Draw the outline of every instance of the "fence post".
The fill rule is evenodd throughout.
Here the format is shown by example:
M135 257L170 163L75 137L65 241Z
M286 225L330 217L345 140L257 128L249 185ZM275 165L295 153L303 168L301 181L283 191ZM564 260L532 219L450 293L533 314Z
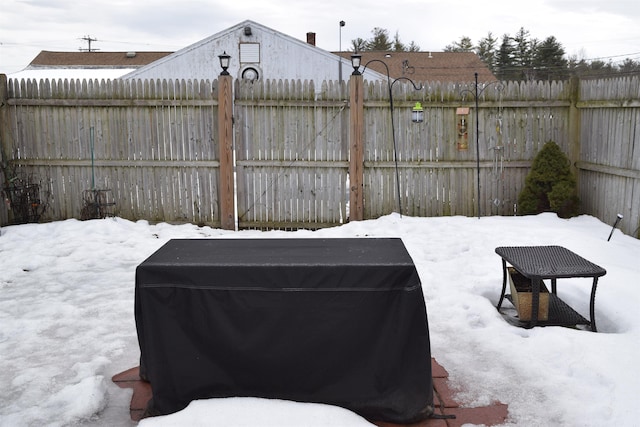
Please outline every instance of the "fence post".
M0 167L4 173L5 161L5 149L7 142L10 127L8 117L7 118L8 110L7 102L8 98L7 78L6 74L0 74Z
M568 119L569 121L569 139L568 156L571 163L570 167L575 177L579 182L579 171L576 165L580 159L581 145L581 113L577 106L577 105L580 100L580 82L579 78L574 76L569 81L569 91L570 103Z
M8 83L6 74L0 74L0 173L3 175L0 178L0 189L6 182L6 169L8 165L9 157L9 151L13 144L12 126L10 125L8 99ZM4 177L5 181L2 180Z
M349 167L350 193L349 202L350 200L349 216L350 220L364 220L364 190L363 186L364 176L364 102L363 75L351 75L350 80L350 137L349 141L350 145L350 160Z
M234 194L235 190L233 171L233 134L232 77L229 75L220 75L218 78L218 126L220 174L219 181L219 196L221 228L228 230L235 230Z
M8 99L7 74L0 74L0 190L6 185L8 177L6 175L7 162L9 158L7 155L9 148L14 144L10 135L11 129L8 116L9 114ZM0 226L8 222L9 217L11 214L10 210L3 200L0 201L5 208L0 208Z

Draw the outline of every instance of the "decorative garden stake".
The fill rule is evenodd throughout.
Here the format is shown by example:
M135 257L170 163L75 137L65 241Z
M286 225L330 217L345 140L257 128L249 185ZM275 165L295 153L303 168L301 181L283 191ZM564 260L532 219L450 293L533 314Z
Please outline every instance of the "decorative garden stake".
M607 241L610 241L611 238L615 229L619 222L623 219L623 215L621 214L617 214L617 216L616 221L615 221Z

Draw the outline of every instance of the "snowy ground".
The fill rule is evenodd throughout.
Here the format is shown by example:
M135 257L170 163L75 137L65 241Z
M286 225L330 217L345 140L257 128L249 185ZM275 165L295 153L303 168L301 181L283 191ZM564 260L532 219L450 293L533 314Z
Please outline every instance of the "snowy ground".
M433 355L448 371L453 384L459 392L457 399L468 405L485 405L497 400L509 405L510 424L521 426L633 426L638 422L637 398L640 394L640 374L637 361L640 350L640 323L637 316L640 305L640 241L616 231L610 242L606 241L612 226L587 215L564 221L551 214L528 217L484 217L402 218L394 214L375 220L352 223L315 232L232 232L191 225L150 224L144 221L132 222L115 218L82 222L73 220L1 228L0 249L0 426L51 426L74 425L131 426L128 408L132 390L121 389L111 382L111 376L137 365L139 356L133 311L135 267L170 238L401 237L418 268L426 299ZM595 304L599 333L560 327L521 329L509 325L495 309L502 282L501 261L494 251L496 246L562 245L608 270L600 280ZM195 402L181 413L140 422L145 427L170 425L261 426L347 426L370 425L351 412L330 406L246 398L232 398ZM559 296L588 318L590 279L559 280Z

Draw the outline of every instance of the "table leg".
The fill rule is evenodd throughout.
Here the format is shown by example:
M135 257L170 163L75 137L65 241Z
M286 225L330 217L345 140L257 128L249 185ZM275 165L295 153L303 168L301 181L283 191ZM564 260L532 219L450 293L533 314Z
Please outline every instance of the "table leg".
M531 278L532 290L532 310L530 323L529 327L531 328L537 325L538 320L539 300L539 295L541 284L542 279L535 277Z
M594 277L593 282L590 301L590 321L591 329L593 332L597 332L595 316L595 297L598 279L597 277Z
M507 269L506 262L503 258L502 260L503 278L501 297L500 295L499 301L497 305L497 309L500 310L502 303L503 302L506 290L507 274Z

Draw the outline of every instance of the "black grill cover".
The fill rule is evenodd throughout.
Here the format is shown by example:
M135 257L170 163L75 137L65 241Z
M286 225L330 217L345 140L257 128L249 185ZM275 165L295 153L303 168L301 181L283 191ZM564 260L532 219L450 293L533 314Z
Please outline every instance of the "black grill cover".
M141 373L151 384L153 395L148 411L159 414L169 414L185 408L191 400L215 397L249 396L331 404L347 408L370 420L407 423L426 418L433 411L433 395L428 324L421 285L415 266L400 239L209 239L171 240L136 268L135 316L141 353Z

